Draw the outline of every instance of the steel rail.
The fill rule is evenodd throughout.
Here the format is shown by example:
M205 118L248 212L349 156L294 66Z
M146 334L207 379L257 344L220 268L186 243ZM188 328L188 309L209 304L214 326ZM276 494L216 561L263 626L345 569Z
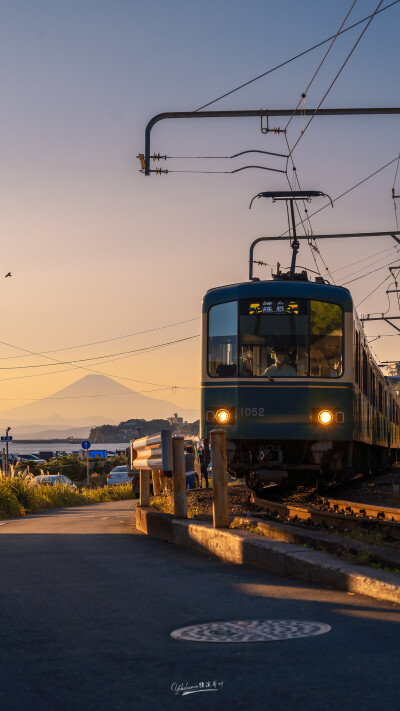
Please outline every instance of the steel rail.
M370 525L389 526L392 534L400 539L400 509L378 506L372 506L360 503L338 500L323 499L324 506L330 506L329 510L295 505L262 499L252 496L253 503L274 516L278 515L299 521L310 521L320 524L326 524L332 526L346 524L346 526L359 526L361 522Z
M341 510L343 513L347 512L354 515L360 515L363 517L371 518L376 520L394 522L400 522L400 508L394 508L385 506L373 505L368 504L336 499L328 499L322 498L322 503L335 511Z

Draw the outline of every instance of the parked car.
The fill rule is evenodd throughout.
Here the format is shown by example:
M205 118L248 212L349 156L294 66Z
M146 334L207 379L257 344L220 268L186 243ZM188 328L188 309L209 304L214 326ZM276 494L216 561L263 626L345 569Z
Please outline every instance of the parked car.
M56 475L41 475L34 477L33 483L38 484L52 486L59 484L64 485L71 489L77 490L77 486L67 477L64 475L58 474Z
M8 463L10 464L14 464L18 459L17 455L12 454L8 454ZM0 460L3 461L3 457L4 456L0 455Z
M130 483L132 484L133 492L136 495L138 495L140 490L140 480L138 471L133 472L129 470L128 465L119 465L111 470L107 477L107 485L116 485Z
M18 461L23 462L29 463L37 465L42 464L47 464L46 460L40 458L36 455L30 454L22 454L17 456L18 460Z

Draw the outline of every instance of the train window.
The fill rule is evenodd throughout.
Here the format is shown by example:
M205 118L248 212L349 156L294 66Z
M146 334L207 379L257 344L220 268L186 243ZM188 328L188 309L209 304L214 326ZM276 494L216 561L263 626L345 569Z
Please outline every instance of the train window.
M233 301L216 305L210 308L208 320L208 372L213 377L237 377L237 302Z
M362 352L362 389L364 394L367 395L368 391L368 378L367 380L368 372L368 360L366 352L363 347Z
M360 383L360 375L359 360L360 362L359 355L359 334L357 330L355 330L355 381L358 386Z
M342 375L343 367L343 358L342 354L343 346L343 339L342 310L340 306L335 304L324 302L314 301L310 301L310 375L313 377L338 377Z
M307 351L308 329L308 315L307 300L303 299L275 298L267 298L256 300L240 300L239 305L239 372L242 377L292 377L308 375L308 355Z
M383 384L379 383L379 398L378 403L379 411L382 412L383 410L383 392L382 385Z
M371 374L371 403L375 408L376 404L376 379L374 371L372 369Z

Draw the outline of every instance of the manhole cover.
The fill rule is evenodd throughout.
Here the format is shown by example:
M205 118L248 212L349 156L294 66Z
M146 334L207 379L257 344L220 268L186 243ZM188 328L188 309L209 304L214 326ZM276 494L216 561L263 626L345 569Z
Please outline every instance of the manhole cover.
M239 620L235 621L207 623L180 628L170 633L173 638L186 641L205 642L234 642L238 643L251 642L274 641L317 636L328 632L332 629L328 624L310 621L282 620Z

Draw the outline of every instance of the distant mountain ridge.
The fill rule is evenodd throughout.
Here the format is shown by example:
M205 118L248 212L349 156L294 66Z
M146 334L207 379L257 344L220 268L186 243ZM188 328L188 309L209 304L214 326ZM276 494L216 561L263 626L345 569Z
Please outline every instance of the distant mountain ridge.
M15 425L15 431L25 429L25 436L31 432L39 433L43 429L61 432L77 428L108 424L117 424L127 419L138 418L149 420L169 417L176 412L187 421L191 422L199 417L199 410L182 408L170 401L152 398L122 385L108 376L98 375L88 375L46 398L0 412L0 428Z

